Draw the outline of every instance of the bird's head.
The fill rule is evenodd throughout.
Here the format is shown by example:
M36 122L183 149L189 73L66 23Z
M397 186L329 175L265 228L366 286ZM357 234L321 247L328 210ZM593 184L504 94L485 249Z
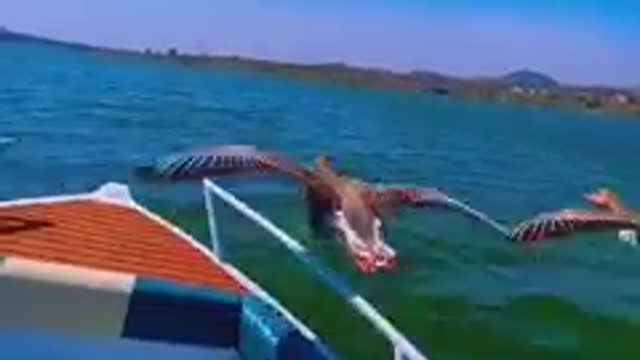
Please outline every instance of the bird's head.
M343 239L352 258L360 271L366 273L373 273L382 270L391 270L395 268L396 264L396 254L394 250L385 243L382 223L380 218L371 211L360 209L343 209L335 212L335 225L339 236Z
M328 155L322 154L317 157L315 161L315 165L319 168L322 168L327 169L332 168L332 160Z
M585 194L584 197L586 200L598 208L603 210L614 211L618 211L623 209L622 204L617 194L613 190L606 188L601 188L596 191L589 193Z

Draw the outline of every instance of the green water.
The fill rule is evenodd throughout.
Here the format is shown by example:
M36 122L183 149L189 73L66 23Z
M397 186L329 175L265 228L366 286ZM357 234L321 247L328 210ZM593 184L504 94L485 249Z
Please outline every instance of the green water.
M371 181L436 186L511 224L538 212L568 206L584 206L580 194L603 184L617 188L628 203L640 208L640 169L638 165L640 121L583 113L558 112L527 107L468 102L447 98L302 81L237 70L191 68L173 63L120 58L31 44L1 43L0 52L0 136L20 139L10 150L0 154L0 199L90 190L107 181L129 182L137 199L206 241L207 232L200 186L192 183L169 187L137 183L130 175L131 168L168 152L190 146L225 143L252 143L284 152L306 164L320 151L334 155L341 169ZM310 247L314 254L349 280L432 359L639 359L640 351L635 338L640 331L640 290L636 278L640 272L640 252L615 240L615 234L588 235L530 248L518 247L499 238L490 230L456 215L424 211L405 211L390 226L388 238L399 254L399 269L394 273L369 276L358 274L340 247L330 240L312 238L306 225L305 211L295 183L281 179L220 181ZM280 299L340 353L355 359L389 359L388 347L369 325L352 313L279 245L218 202L225 254Z

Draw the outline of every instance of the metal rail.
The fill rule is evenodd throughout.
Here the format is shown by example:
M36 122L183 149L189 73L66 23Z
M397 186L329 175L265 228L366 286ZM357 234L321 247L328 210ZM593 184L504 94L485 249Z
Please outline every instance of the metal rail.
M391 344L393 348L393 360L427 360L427 358L384 317L368 302L360 295L349 288L337 274L328 269L312 256L306 248L269 220L227 191L223 189L209 179L204 179L203 183L212 247L221 259L221 248L216 223L212 193L231 206L236 210L272 235L284 245L300 260L306 265L328 285L342 296L356 311L367 319Z

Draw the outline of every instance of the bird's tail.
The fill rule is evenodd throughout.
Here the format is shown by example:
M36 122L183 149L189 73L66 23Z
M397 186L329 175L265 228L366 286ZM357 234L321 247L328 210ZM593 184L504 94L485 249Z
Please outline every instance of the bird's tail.
M511 232L508 227L504 225L499 223L486 214L480 211L475 209L468 205L456 199L449 197L447 197L449 205L453 207L457 208L466 214L488 225L500 233L507 237L511 236Z

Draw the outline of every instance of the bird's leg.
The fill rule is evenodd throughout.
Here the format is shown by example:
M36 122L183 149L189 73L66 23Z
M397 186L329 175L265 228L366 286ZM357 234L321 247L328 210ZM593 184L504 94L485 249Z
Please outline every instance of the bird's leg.
M376 230L375 231L375 239L372 245L373 249L373 252L376 256L376 266L383 269L388 270L394 270L397 264L396 259L396 254L395 250L388 245L384 240L386 238L385 233L386 233L384 224L383 224L380 216L374 220Z

